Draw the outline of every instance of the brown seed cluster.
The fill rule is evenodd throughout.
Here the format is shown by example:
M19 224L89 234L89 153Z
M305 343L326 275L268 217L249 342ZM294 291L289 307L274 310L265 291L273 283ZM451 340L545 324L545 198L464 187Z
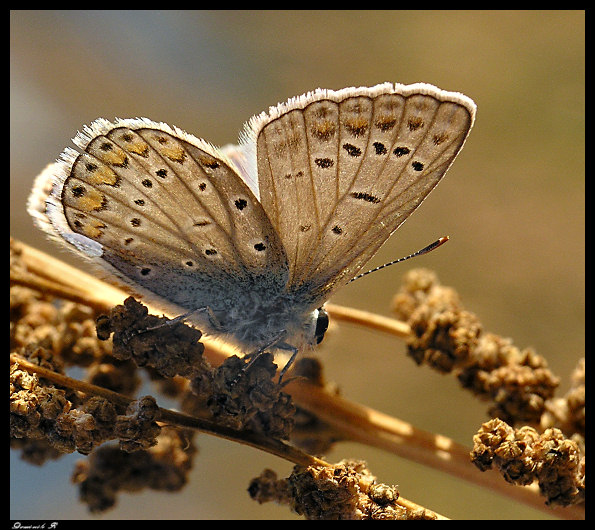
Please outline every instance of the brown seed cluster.
M431 519L435 517L424 510L411 510L398 504L399 493L396 487L378 483L362 461L345 460L331 466L296 466L290 476L285 479L278 479L276 473L270 470L266 470L251 482L248 490L252 498L260 503L273 501L282 504L287 504L297 513L310 520L404 520Z
M585 502L585 458L581 456L579 444L572 440L566 438L560 430L555 428L547 429L541 434L531 427L515 429L499 419L494 419L485 423L474 437L474 446L471 457L476 466L483 471L493 467L499 470L507 482L520 485L528 485L537 480L541 492L547 499L546 504L564 506Z
M282 387L276 380L277 367L273 360L273 354L263 353L256 358L247 370L247 363L253 360L234 356L228 357L219 367L194 379L191 387L197 396L206 396L206 405L215 419L220 423L237 430L245 429L279 439L287 439L292 430L294 422L295 406L289 394L282 392Z
M199 342L202 333L180 321L150 315L147 308L130 296L120 305L112 309L109 314L99 316L97 320L97 337L106 341L113 333L113 356L120 360L132 359L137 366L149 366L165 377L181 376L190 377L209 368L203 357L204 345Z
M513 345L512 341L484 331L477 317L463 308L458 296L451 288L440 285L434 273L423 269L416 269L406 275L403 288L394 298L393 307L400 317L408 322L413 332L408 342L408 354L419 364L425 363L444 373L452 372L456 375L463 387L472 391L481 398L493 402L489 413L508 422L539 424L547 400L552 399L560 380L550 371L544 358L538 355L530 347L522 350Z
M117 501L117 495L121 492L135 492L145 488L170 492L179 490L186 484L188 473L192 465L192 459L196 450L190 442L192 434L187 431L165 427L160 433L153 447L136 451L131 453L122 451L116 446L104 445L92 453L87 459L78 461L75 467L72 479L80 487L80 499L88 506L90 511L95 513L102 512L114 506Z

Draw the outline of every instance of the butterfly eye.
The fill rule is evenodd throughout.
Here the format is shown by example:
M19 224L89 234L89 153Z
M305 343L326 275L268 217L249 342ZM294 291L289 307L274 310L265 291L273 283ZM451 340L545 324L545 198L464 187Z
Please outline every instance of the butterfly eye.
M319 344L321 343L328 328L329 320L328 314L322 307L318 309L318 315L316 325L315 333L316 343Z

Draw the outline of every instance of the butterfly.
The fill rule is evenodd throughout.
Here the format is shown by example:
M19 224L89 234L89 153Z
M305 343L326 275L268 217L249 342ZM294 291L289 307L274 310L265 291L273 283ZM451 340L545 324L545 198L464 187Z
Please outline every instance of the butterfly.
M385 83L371 87L347 88L338 91L318 89L273 107L247 121L237 146L218 148L177 128L145 119L98 119L72 139L81 152L69 147L37 177L29 201L29 210L39 227L94 263L115 283L123 283L165 311L190 315L208 333L226 338L246 351L273 346L291 351L292 355L321 341L329 321L323 304L341 287L350 281L439 182L463 146L475 119L476 106L470 98L423 83L408 85Z

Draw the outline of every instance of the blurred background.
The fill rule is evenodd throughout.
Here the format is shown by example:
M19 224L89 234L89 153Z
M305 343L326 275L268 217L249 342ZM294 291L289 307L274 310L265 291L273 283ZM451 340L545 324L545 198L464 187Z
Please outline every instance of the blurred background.
M366 277L335 295L333 302L389 315L389 303L407 269L428 266L460 293L464 306L478 315L485 329L510 338L521 348L532 346L561 378L560 396L568 389L570 373L584 353L584 238L585 22L584 11L305 11L11 11L11 188L11 235L72 262L72 255L60 251L35 228L24 206L35 176L68 145L75 132L98 117L144 117L178 126L217 145L234 143L244 122L270 106L318 87L337 89L389 81L402 83L427 82L446 90L463 92L478 103L478 116L468 142L444 181L369 263L370 268L417 250L444 234L452 240L435 252ZM406 358L402 342L343 324L328 335L320 350L328 379L337 382L346 398L375 408L470 446L472 437L486 417L487 406L460 389L452 377L438 375ZM268 467L287 477L292 465L249 448L203 435L198 437L199 452L186 489L172 494L148 491L121 495L118 505L102 519L295 519L286 507L255 504L246 491L250 480ZM398 485L403 496L453 518L545 518L543 514L433 470L366 446L339 443L325 459L332 462L348 457L366 460L379 481ZM69 479L73 465L82 455L70 455L37 469L11 454L11 518L56 519L90 518Z

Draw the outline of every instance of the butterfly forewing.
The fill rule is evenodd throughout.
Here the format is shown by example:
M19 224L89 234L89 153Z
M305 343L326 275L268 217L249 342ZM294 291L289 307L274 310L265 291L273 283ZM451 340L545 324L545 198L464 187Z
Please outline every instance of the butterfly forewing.
M472 125L475 107L468 98L424 85L405 87L387 84L372 88L316 92L278 109L268 122L262 124L257 136L258 177L262 204L269 215L287 251L290 270L289 292L307 293L313 306L322 303L333 290L351 279L386 240L417 207L440 180L460 150Z

